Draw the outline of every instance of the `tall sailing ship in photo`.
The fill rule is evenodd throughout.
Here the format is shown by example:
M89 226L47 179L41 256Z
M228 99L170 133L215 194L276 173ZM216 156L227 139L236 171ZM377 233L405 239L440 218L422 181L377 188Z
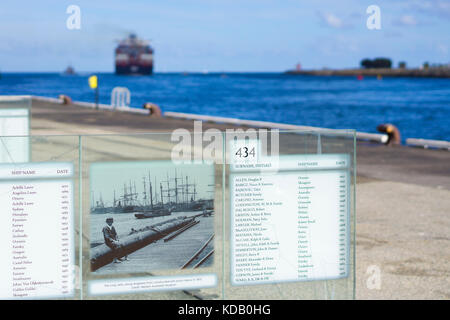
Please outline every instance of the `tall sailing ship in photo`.
M116 190L114 190L114 197L110 206L105 205L101 192L98 194L92 193L93 205L91 208L91 214L122 213L133 213L137 219L143 219L169 215L173 212L194 211L203 211L207 213L213 210L213 199L197 199L197 184L188 175L177 176L176 171L174 177L170 178L169 173L164 181L158 181L149 174L142 177L142 192L137 192L136 181L128 181L123 183L122 195L116 195Z

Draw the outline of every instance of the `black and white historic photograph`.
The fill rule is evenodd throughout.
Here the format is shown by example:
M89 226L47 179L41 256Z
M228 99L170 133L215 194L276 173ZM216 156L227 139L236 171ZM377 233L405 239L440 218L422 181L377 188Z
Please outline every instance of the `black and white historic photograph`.
M193 164L175 165L170 161L150 161L146 162L113 162L92 164L90 170L90 247L90 255L91 271L96 274L136 273L157 270L198 268L212 266L214 255L214 166L206 164Z

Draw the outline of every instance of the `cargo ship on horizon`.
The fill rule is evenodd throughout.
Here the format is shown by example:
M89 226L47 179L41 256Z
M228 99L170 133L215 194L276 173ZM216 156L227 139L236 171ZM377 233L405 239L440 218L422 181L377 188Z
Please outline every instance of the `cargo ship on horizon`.
M115 73L119 75L151 75L153 72L153 49L150 45L149 42L138 38L135 34L130 34L127 38L120 41L115 51Z

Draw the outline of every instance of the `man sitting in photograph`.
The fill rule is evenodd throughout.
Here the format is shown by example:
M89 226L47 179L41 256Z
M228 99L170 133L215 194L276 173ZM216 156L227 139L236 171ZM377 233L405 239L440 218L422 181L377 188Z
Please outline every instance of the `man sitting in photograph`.
M122 246L119 241L117 233L113 225L114 220L111 217L106 219L106 223L107 225L103 228L102 233L103 231L104 240L106 245L113 250L114 254L114 263L119 263L124 260L128 260L128 258L126 255L122 260L120 257L121 250Z

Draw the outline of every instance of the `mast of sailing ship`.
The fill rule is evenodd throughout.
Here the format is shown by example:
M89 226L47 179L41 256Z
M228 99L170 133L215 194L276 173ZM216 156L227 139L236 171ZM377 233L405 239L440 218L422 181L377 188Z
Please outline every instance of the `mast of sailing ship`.
M181 173L181 177L179 178L178 177L176 169L175 170L175 191L177 206L178 209L183 209L185 204L185 189L183 173ZM180 184L178 181L179 180L182 182Z
M189 201L189 189L188 176L186 176L186 207L188 207Z
M177 173L175 168L175 208L178 208L178 196L177 181Z
M130 206L134 204L133 198L133 194L132 183L130 179L129 184L129 190L130 200L130 204L129 204Z
M196 192L197 194L196 189L196 183L194 179L194 186L193 197L193 201L197 200L196 199Z
M157 188L156 175L154 179L155 191L155 202L159 201L158 200Z
M146 188L146 178L144 175L143 180L143 204L144 206L148 205L147 199Z
M126 183L124 183L124 187L123 191L124 189L123 196L123 205L125 208L128 204L127 198L126 187Z
M153 201L152 186L150 174L150 172L148 173L149 185L149 190L150 198L151 210L153 210Z
M160 189L161 203L161 204L164 209L163 194L163 190L162 183L160 183Z
M170 186L168 173L166 173L167 177L167 192L168 200L169 206L171 202L170 195Z

